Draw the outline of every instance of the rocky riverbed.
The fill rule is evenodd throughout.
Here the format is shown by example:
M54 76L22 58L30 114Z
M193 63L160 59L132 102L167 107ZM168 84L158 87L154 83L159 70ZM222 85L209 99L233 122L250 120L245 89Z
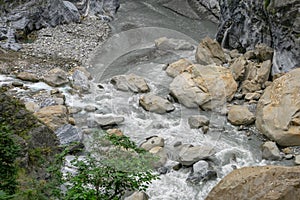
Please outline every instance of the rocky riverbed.
M23 50L16 52L1 49L0 64L0 86L6 89L6 93L21 100L32 113L56 134L62 145L74 141L84 141L94 128L108 129L113 132L129 134L143 148L160 157L156 170L161 174L162 181L155 181L147 192L151 199L205 199L222 199L224 192L231 197L253 199L269 198L276 199L297 199L294 194L299 193L299 167L292 168L279 166L263 167L246 167L250 165L298 165L300 140L299 129L299 81L300 75L298 68L287 73L271 76L274 49L263 44L256 45L254 49L241 53L236 50L226 50L216 41L208 37L204 38L196 45L187 40L165 37L153 39L151 48L121 58L135 68L102 80L94 79L97 74L90 74L88 70L95 72L89 55L98 56L95 48L105 43L109 37L110 29L108 24L91 18L78 23L45 28L34 33L36 40L23 44ZM154 82L153 74L140 73L144 66L152 67L168 85ZM266 187L275 181L277 187ZM261 187L264 188L264 194L256 191ZM227 188L234 188L233 193L228 192ZM220 183L207 195L207 194L220 180ZM139 195L144 199L148 195ZM181 184L171 185L177 181Z

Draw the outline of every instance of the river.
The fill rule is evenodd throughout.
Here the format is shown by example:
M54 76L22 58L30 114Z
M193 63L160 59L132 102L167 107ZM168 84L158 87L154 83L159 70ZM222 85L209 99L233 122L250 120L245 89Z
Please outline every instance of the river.
M97 50L90 62L92 67L88 70L95 76L95 81L103 86L103 90L92 95L91 100L102 107L104 113L109 112L117 116L124 116L125 122L118 127L133 140L139 144L149 137L155 135L165 138L165 147L170 159L165 166L170 167L175 163L171 159L175 157L172 153L172 146L179 141L183 143L197 145L208 145L214 147L217 153L214 157L218 161L211 166L217 171L218 178L195 185L187 183L186 180L192 168L183 168L178 171L172 170L168 173L160 176L160 180L154 181L150 186L147 192L151 200L199 200L204 199L213 186L227 174L235 168L239 168L245 166L264 165L268 163L261 159L261 148L262 140L254 126L241 131L227 122L226 116L219 113L201 111L197 109L188 109L177 103L174 103L175 111L163 115L147 112L140 107L138 101L142 95L129 92L117 91L109 82L111 76L133 73L144 77L150 86L152 93L166 98L169 94L169 85L172 80L163 69L166 65L183 57L194 61L195 51L158 51L154 45L154 40L161 37L183 39L196 46L206 36L214 37L218 25L208 21L191 19L162 6L167 1L147 0L127 0L121 2L121 6L114 21L110 23L112 30L112 34L108 41ZM197 114L206 115L210 120L210 128L207 134L203 134L201 130L190 128L187 121L188 117Z

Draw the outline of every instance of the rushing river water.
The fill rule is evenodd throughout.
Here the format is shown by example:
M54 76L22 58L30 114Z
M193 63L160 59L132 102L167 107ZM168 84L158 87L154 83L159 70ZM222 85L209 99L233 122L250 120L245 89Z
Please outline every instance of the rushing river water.
M190 172L191 168L183 168L178 171L172 170L165 175L161 175L161 179L153 182L147 192L151 200L198 200L203 199L218 181L235 168L254 165L263 165L267 163L261 160L261 153L260 148L261 142L254 127L244 130L240 130L226 122L226 116L217 113L200 111L196 109L188 109L175 102L175 111L162 115L144 111L139 105L138 101L142 94L118 91L108 82L110 78L116 75L133 73L144 77L150 86L151 92L163 97L167 97L169 93L169 88L172 78L168 77L163 69L166 64L177 60L183 57L194 61L195 51L159 51L154 46L154 40L161 37L183 39L190 42L196 46L203 37L208 36L213 37L218 26L208 21L201 21L188 18L177 14L161 5L168 1L145 0L127 0L121 2L121 6L115 20L111 24L113 32L110 38L97 52L91 60L92 67L90 70L95 78L95 82L100 83L104 88L101 92L91 95L91 101L102 107L104 113L112 113L113 115L125 117L125 122L118 127L136 142L140 143L150 136L156 135L165 138L165 148L168 153L170 160L176 156L172 154L172 146L179 141L183 143L197 145L211 145L216 151L215 160L217 160L213 166L218 175L217 179L194 185L187 183L186 180ZM190 128L187 122L188 117L197 114L203 114L210 118L210 129L207 134L203 134L201 130ZM166 165L170 167L173 163L169 161Z

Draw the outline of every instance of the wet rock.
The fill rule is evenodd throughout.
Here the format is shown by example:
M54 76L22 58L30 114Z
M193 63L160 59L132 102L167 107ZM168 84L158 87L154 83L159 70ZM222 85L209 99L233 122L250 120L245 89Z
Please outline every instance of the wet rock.
M173 111L175 108L172 103L167 100L155 95L151 94L147 94L147 95L142 96L139 101L139 103L144 109L148 111L157 113L162 114Z
M148 151L155 147L164 147L164 139L160 137L156 136L152 136L154 137L147 138L145 142L140 145L140 147L146 150L147 151Z
M144 192L134 192L133 194L128 197L125 197L124 200L148 200L149 198L149 196Z
M88 112L93 112L97 110L97 107L96 107L92 105L86 105L84 108L85 111Z
M235 105L231 107L228 113L228 120L229 120L231 124L236 125L247 125L251 124L255 121L255 117L253 113L250 112L247 106L245 106Z
M55 87L61 86L69 82L68 77L68 73L63 70L59 68L56 68L51 70L43 77L43 81L49 85Z
M72 107L68 108L68 113L71 114L76 114L82 111L82 108L78 107Z
M242 56L238 58L234 60L234 61L230 66L230 68L232 72L233 76L236 81L239 81L243 80L245 74L247 61L246 60L243 56Z
M169 8L169 9L174 11L174 12L192 19L200 19L197 13L194 12L187 0L173 0L164 4L163 5L164 7Z
M186 68L192 64L193 64L192 62L184 58L181 59L177 61L172 63L167 67L166 72L169 76L174 78L175 77L185 70Z
M246 167L239 169L235 170L223 178L210 192L206 198L206 200L227 199L277 199L277 200L281 199L288 200L297 199L300 194L300 172L299 167L270 166L269 166L260 166L256 167Z
M111 83L119 90L126 91L131 91L137 93L142 93L149 92L150 90L145 80L141 77L134 74L130 74L128 75L122 75L116 76L111 79Z
M21 80L33 82L38 82L39 80L37 76L35 74L27 72L19 72L21 73L17 74L17 78L21 79Z
M179 150L179 160L178 160L182 165L186 166L190 166L199 161L207 158L215 153L214 149L212 147L204 146L200 146L182 145L178 147L176 148L181 150Z
M272 85L266 88L264 93L260 99L257 106L256 119L256 127L266 136L278 144L282 146L291 146L300 145L300 95L299 97L300 84L298 80L300 79L300 69L295 69L288 73L275 80Z
M77 90L78 90L83 93L88 93L90 88L90 84L88 78L85 74L85 73L79 70L75 70L72 76L72 87Z
M220 65L226 62L225 55L220 45L217 41L215 41L208 37L207 37L203 39L197 48L195 58L197 62L198 63L204 65L215 64Z
M197 184L201 182L205 182L212 179L216 179L217 177L217 172L213 170L211 170L207 171L207 172L203 174L199 173L193 173L189 175L186 181L194 184Z
M196 64L189 67L186 72L183 73L174 78L173 82L170 85L170 89L172 97L173 96L181 103L185 106L191 108L195 108L200 107L205 110L209 110L221 107L225 105L227 101L230 101L233 97L237 89L237 84L233 78L232 74L229 69L219 66L212 65L208 65L204 66Z
M217 24L219 21L220 9L219 4L217 0L192 0L187 2L189 3L189 4L196 13L200 16L201 16L201 19L207 19Z
M160 49L161 50L193 50L194 48L194 46L190 43L184 40L163 37L155 40L155 44L156 48Z
M300 165L300 155L296 155L295 157L295 161L293 162L297 165Z
M209 166L209 163L203 160L201 160L199 161L194 164L193 163L193 167L192 170L193 168L193 173L205 174L208 170Z
M67 120L67 110L65 106L59 105L53 105L55 106L50 106L42 108L38 111L33 114L37 117L37 118L43 122L50 128L55 131L56 130L63 125L68 123Z
M277 146L275 142L267 141L269 142L265 142L262 146L262 158L268 160L279 160L281 158L280 153L280 151Z
M154 162L153 164L155 168L159 168L163 167L166 163L168 159L167 153L166 152L164 148L160 146L156 146L152 148L148 151L151 153L160 158L159 159L159 160Z
M124 117L118 117L102 115L95 114L94 117L88 119L88 126L91 128L100 127L104 128L114 126L120 124L125 120Z
M65 144L69 144L73 142L79 142L80 140L81 131L76 127L69 124L66 124L56 130L55 133L59 139L60 143L60 144L64 145Z
M200 128L204 126L208 126L210 121L209 120L206 116L202 115L194 115L196 116L192 116L188 118L188 122L190 126L190 128L195 129L196 129Z
M12 81L12 86L17 87L22 87L24 84L21 82L14 81L13 83Z
M92 80L92 74L91 76L90 71L89 73L85 67L76 67L75 66L74 71L78 70L84 73L84 75L89 79L87 80Z

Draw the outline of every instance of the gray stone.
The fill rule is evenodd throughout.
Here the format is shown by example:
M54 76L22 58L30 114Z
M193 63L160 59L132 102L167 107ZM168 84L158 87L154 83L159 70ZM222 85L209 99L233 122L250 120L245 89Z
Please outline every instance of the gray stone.
M161 50L193 50L194 48L194 46L190 43L184 40L163 37L155 40L155 44L156 48L160 49Z
M236 81L240 81L243 80L245 73L247 61L246 60L243 56L240 57L234 60L234 61L231 65L230 63L230 68L233 74L233 76Z
M65 144L69 144L73 142L79 142L80 140L81 131L76 127L69 124L66 124L56 130L55 133L57 136L60 142L60 144L64 145Z
M63 70L59 68L56 68L51 70L43 77L43 81L52 86L56 87L61 86L69 82L68 77L68 73Z
M187 145L189 146L183 145L176 148L180 148L179 155L179 160L178 160L182 165L186 166L190 166L199 161L207 158L215 154L213 147L205 146L195 146Z
M231 124L236 125L247 125L251 124L255 121L255 117L253 113L250 112L247 106L245 106L235 105L231 107L228 113L228 120L229 120Z
M105 127L103 128L110 126L114 126L120 124L125 120L124 117L118 117L102 115L95 114L94 117L88 119L88 125L90 128L99 127Z
M194 115L196 116L192 116L188 118L188 122L190 126L190 128L195 129L196 129L200 128L204 126L208 126L209 124L209 120L206 116L202 115Z
M275 142L267 141L269 142L265 142L262 146L262 158L268 160L279 160L281 158L280 153L280 151L277 146Z
M130 74L128 75L122 75L116 76L111 79L111 83L119 90L126 91L131 91L137 93L142 93L149 92L150 90L145 80L141 77L134 74Z
M175 108L172 103L167 100L155 95L151 94L147 94L147 95L142 96L139 101L140 105L146 110L152 112L158 113L161 114L173 111Z
M193 165L193 173L197 173L204 174L208 171L209 166L208 162L204 161L205 160L201 160L199 161L194 164Z
M204 65L215 64L220 65L226 62L225 55L220 45L217 41L215 41L208 37L207 37L203 39L197 48L197 50L195 56L197 63Z
M88 78L85 74L85 73L79 70L75 70L75 71L72 76L72 87L75 89L79 90L79 91L84 93L88 93L90 88L90 84Z
M249 100L247 101L254 100L259 100L259 99L261 95L258 93L247 93L245 96L245 100Z
M148 151L155 147L164 147L164 139L160 137L154 136L149 138L146 141L140 145L140 147L146 150L147 151Z

